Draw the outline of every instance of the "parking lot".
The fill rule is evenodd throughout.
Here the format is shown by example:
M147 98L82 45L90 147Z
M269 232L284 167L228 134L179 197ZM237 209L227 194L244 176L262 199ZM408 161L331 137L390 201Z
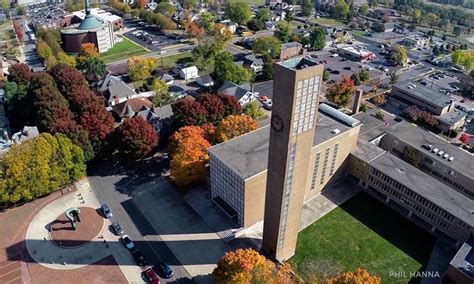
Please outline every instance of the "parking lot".
M136 21L126 21L125 25L131 30L124 33L123 35L132 41L146 48L151 51L155 52L166 46L182 43L188 42L184 36L176 35L166 35L157 29L153 27L148 27L143 24L141 25Z

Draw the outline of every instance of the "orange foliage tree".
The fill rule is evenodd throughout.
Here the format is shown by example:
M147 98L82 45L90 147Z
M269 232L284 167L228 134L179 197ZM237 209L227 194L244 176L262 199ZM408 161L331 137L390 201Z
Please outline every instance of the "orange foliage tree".
M357 268L357 269L353 271L343 272L333 277L326 278L325 283L328 284L341 284L345 283L354 284L381 284L381 278L377 276L370 275L366 270L361 268Z
M170 165L171 177L176 184L184 186L201 180L207 171L206 166L208 162L209 158L207 150L211 145L205 138L205 131L199 127L195 126L182 127L172 136L171 141L172 148L174 147L172 155L172 159Z
M345 106L349 105L354 89L354 82L347 76L344 75L328 88L327 92L327 96L328 100L340 106Z
M255 130L257 127L257 122L251 117L247 115L230 115L225 118L221 120L220 124L216 131L216 140L220 142L224 142L231 139L239 136L248 132Z
M138 0L137 3L137 8L141 9L145 8L145 7L148 3L148 1L146 0Z
M237 250L225 253L223 257L221 258L213 272L214 282L217 283L269 283L289 283L291 278L291 268L289 264L276 265L254 250L252 249L237 249Z

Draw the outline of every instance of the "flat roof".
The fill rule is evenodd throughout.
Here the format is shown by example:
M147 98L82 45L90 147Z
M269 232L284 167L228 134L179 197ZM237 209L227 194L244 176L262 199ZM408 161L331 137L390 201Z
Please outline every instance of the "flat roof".
M421 152L430 153L430 157L434 160L448 167L473 179L474 177L474 157L432 133L419 127L413 125L405 121L403 121L387 129L387 133L393 136ZM454 161L449 161L422 147L425 144L431 144L433 149L436 148L454 157Z
M359 139L357 143L357 146L351 151L351 155L352 155L361 160L367 163L369 163L378 157L386 152L386 151L379 147L367 141Z
M259 129L214 146L208 149L209 154L217 158L228 166L233 170L241 177L245 180L266 170L268 166L268 155L270 131L270 125L265 125ZM351 128L336 120L318 111L313 147L322 143L332 138L343 134ZM339 129L339 134L330 132L335 129Z
M442 115L437 117L438 119L450 125L453 125L458 122L462 119L467 116L467 113L457 109L453 109L455 110L446 113Z
M450 265L461 271L466 274L473 278L474 278L474 237L470 237L461 247L458 251L455 256L450 263Z
M439 89L429 87L428 84L425 86L418 82L411 80L406 80L393 85L402 91L410 94L425 101L433 104L439 107L443 108L451 103L450 97L440 92ZM416 86L412 88L411 86Z
M474 226L473 210L474 206L474 201L441 182L390 153L387 152L380 155L369 164L376 169L425 198L464 222L470 226Z
M388 123L377 118L373 115L369 113L364 112L360 112L352 116L356 119L361 122L361 128L359 134L359 140L363 139L369 141L379 136L384 133L386 129L393 125L397 123L395 120L388 121Z

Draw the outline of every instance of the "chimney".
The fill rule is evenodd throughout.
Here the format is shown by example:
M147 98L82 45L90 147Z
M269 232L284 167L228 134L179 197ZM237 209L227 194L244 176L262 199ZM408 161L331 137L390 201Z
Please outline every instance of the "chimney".
M352 113L353 115L358 113L361 104L363 92L364 91L360 89L356 89L354 98L353 105Z

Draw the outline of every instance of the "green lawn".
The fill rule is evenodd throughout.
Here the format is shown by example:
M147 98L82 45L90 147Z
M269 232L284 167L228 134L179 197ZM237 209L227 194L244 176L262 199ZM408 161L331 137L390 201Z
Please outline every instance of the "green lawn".
M253 5L260 6L265 4L265 0L241 0L238 2L243 2L248 4L249 5Z
M100 57L107 63L127 58L133 56L141 55L147 53L145 49L139 46L126 38L122 38L124 40L116 44L110 49L107 52L100 54Z
M343 23L335 19L329 18L318 18L320 19L314 18L312 18L311 17L310 22L315 23L321 24L321 25L333 27L344 27L347 26Z
M416 272L426 264L434 244L434 238L394 211L386 207L365 193L361 192L301 232L298 237L296 255L289 261L300 276L304 278L310 275L315 275L319 277L345 271L353 270L358 267L368 270L370 274L382 276L382 283L407 283L409 279L389 277L390 271L404 271L408 276L410 272Z
M163 63L159 57L158 60L158 66L164 69L170 69L174 67L177 63L180 63L186 65L193 65L194 63L194 59L192 56L191 50L187 52L183 52L181 53L168 56L164 55L162 59ZM204 70L200 70L200 75L204 75L212 73L214 68L213 66L207 66Z

